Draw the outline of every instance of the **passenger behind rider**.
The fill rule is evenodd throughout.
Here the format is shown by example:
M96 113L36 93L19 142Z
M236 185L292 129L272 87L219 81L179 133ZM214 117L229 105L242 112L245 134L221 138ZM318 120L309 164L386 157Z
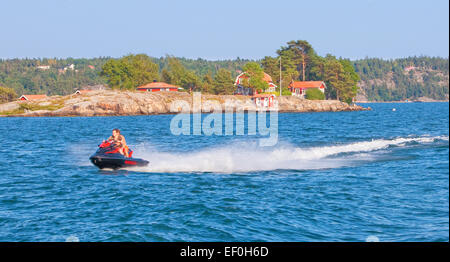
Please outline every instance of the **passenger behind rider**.
M108 139L109 142L113 143L117 146L119 147L119 152L126 157L129 157L129 153L128 155L129 150L125 140L124 136L120 134L120 130L118 129L114 129L112 132L112 137L111 135Z

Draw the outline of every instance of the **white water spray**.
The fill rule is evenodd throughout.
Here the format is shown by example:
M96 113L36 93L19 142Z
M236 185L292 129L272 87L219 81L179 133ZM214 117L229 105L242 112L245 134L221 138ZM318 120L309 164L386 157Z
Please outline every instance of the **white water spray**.
M422 144L425 143L431 143L437 140L448 140L448 136L441 136L435 137L424 136L420 137L408 137L392 139L381 139L338 145L304 148L297 147L290 145L280 145L271 149L259 147L256 143L241 143L205 149L195 152L186 152L174 153L160 152L154 149L142 148L137 147L134 155L151 161L148 167L132 169L143 172L210 172L223 173L265 171L281 169L303 170L312 169L334 168L351 165L352 161L357 160L355 154L350 157L339 157L340 154L370 153L371 152L389 148L391 146L404 146L409 143L414 142Z

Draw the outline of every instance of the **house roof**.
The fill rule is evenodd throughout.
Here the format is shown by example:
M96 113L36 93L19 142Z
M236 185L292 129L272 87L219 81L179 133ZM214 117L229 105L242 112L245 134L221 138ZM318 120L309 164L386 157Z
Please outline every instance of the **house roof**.
M273 82L272 77L268 74L264 72L263 80L267 82L267 83L271 83ZM248 75L247 77L246 72L244 72L239 75L238 75L236 79L235 84L238 84L238 80L241 78L248 78Z
M263 80L269 83L273 82L272 77L266 73L264 71L264 75Z
M251 97L256 98L261 98L272 97L270 96L276 97L274 94L256 94Z
M323 84L325 88L325 83L322 81L294 81L289 84L290 89L291 88L320 88Z
M150 83L137 87L137 89L146 89L163 88L172 88L183 89L183 88L173 85L162 82L153 82L151 83Z
M18 99L25 98L27 100L33 100L45 98L48 96L44 94L39 94L41 95L23 95Z

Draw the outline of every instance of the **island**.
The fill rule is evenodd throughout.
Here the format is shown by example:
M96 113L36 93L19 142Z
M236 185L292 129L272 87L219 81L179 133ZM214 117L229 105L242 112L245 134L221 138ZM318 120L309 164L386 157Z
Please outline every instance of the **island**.
M43 117L72 116L122 116L141 115L172 114L181 112L178 108L171 108L172 101L184 101L192 107L193 99L193 94L185 92L151 92L108 90L99 90L63 96L50 96L32 100L21 100L0 104L0 116ZM278 104L278 112L322 112L355 111L368 110L371 108L365 108L358 105L352 105L336 100L310 100L304 99L294 96L283 96L275 98ZM237 104L256 105L254 106L246 106L245 111L260 110L250 96L232 95L202 95L202 112L210 112L211 110L205 106L208 102L223 105L227 101ZM191 110L190 113L196 113Z

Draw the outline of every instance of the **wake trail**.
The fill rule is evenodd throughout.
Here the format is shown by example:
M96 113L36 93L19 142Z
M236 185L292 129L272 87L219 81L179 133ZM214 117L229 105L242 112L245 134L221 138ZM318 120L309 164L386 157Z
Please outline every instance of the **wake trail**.
M369 153L393 147L399 147L406 146L411 143L425 144L432 143L436 141L448 141L448 136L424 136L420 137L401 137L393 139L377 139L346 144L303 148L290 145L283 145L279 144L277 147L269 148L260 147L255 143L239 143L204 149L194 152L183 152L175 153L159 152L158 150L145 148L136 150L136 155L150 161L149 167L135 168L133 170L144 172L162 172L166 173L185 172L207 172L224 173L245 172L279 170L279 169L302 170L332 168L336 168L344 166L348 166L358 158L357 153ZM354 154L349 157L338 157L343 154ZM367 154L364 158L367 160Z

